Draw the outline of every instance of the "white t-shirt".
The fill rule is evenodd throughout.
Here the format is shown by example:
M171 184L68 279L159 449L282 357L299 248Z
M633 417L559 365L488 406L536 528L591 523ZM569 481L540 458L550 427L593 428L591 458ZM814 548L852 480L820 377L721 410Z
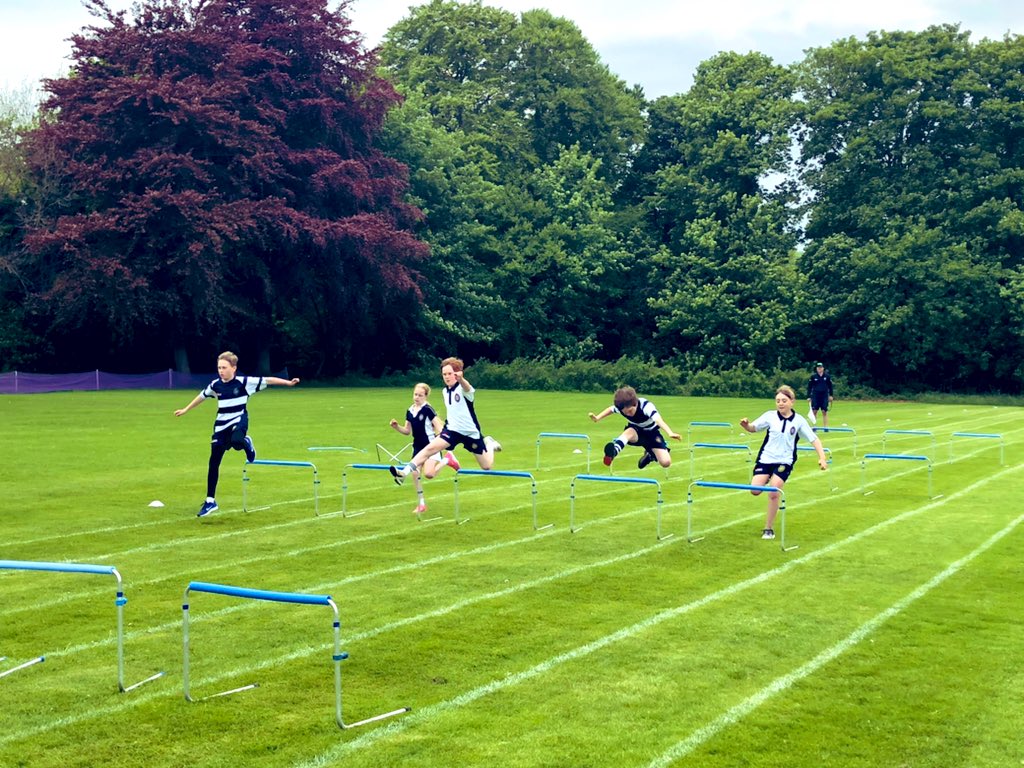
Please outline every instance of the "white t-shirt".
M797 457L797 443L801 437L811 444L817 437L806 419L794 411L789 418L783 419L777 410L767 411L755 420L752 425L757 432L768 430L757 456L757 463L780 464L793 465Z
M482 434L474 407L475 389L471 387L468 391L464 390L461 384L457 382L452 387L443 389L443 396L446 406L446 428L453 431L471 438L480 438Z

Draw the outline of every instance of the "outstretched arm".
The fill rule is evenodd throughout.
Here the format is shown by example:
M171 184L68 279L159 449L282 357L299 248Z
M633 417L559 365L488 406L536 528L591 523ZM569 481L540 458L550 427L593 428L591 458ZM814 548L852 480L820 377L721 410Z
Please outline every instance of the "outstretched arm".
M404 426L400 425L396 419L390 419L389 425L394 429L401 434L405 435L409 435L411 432L411 426L408 420L405 421Z
M183 415L196 406L202 402L205 398L200 394L195 397L186 407L179 409L175 410L174 415L179 416Z
M682 436L678 433L673 431L660 415L660 413L656 413L655 417L655 421L661 429L665 431L671 438L681 442Z
M819 466L821 470L828 470L828 460L823 447L821 440L816 438L812 443L812 445L815 449L818 456Z
M756 432L756 428L753 426L748 418L742 418L739 423L741 427L746 431L752 433Z
M588 413L588 417L589 417L591 421L595 422L599 421L608 416L612 414L615 410L610 406L609 406L598 414L592 412Z
M300 378L285 379L277 377L269 376L264 378L264 380L268 385L287 386L291 387L296 385L300 382Z

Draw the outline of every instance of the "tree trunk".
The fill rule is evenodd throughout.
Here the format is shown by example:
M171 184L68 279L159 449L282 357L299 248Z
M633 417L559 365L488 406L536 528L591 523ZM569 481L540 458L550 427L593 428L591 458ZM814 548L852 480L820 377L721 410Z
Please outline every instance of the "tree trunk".
M180 373L187 374L191 373L189 364L187 351L184 346L175 346L174 350L175 370Z

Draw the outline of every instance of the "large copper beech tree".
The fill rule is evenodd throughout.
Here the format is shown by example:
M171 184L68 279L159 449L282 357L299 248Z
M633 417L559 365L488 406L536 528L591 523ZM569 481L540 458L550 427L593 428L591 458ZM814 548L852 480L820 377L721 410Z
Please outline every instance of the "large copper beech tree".
M268 348L284 346L307 363L326 370L387 365L401 351L387 343L409 323L421 303L416 266L428 250L411 232L421 214L403 201L408 170L374 146L386 113L399 99L390 84L375 75L376 60L349 25L344 3L334 12L319 0L143 0L129 17L97 0L88 3L98 22L73 37L72 70L67 77L47 81L41 126L29 138L29 162L41 191L40 206L26 240L21 271L35 291L33 308L45 315L60 335L79 345L131 352L157 338L183 367L187 352L230 342L258 351L265 366Z

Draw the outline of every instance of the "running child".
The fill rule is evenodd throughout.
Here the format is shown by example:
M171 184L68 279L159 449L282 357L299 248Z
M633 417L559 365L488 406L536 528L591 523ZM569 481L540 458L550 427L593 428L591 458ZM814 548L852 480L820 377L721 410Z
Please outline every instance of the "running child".
M414 455L423 449L442 431L443 425L435 410L427 400L432 389L425 383L419 383L414 386L413 403L407 411L404 425L400 425L396 419L391 419L389 425L402 435L413 435L412 449ZM438 452L428 457L423 465L422 472L418 471L414 473L418 502L413 514L421 514L427 510L420 476L431 480L445 466L450 466L457 472L460 467L453 453L449 451L445 456Z
M594 423L616 412L626 418L627 426L619 437L605 445L603 463L609 467L626 445L636 445L644 449L644 453L639 460L637 468L642 469L655 460L663 467L668 468L671 464L670 449L661 430L677 441L682 441L681 435L673 431L664 420L653 403L647 399L638 397L634 388L626 386L619 389L614 393L613 404L598 414L591 412L587 415Z
M460 444L470 453L474 455L481 469L488 470L493 467L494 454L501 451L501 444L489 436L484 436L475 411L475 390L464 375L464 365L461 359L450 357L441 362L441 374L444 385L443 396L446 407L446 420L440 433L414 455L411 461L402 467L391 466L390 471L396 483L400 485L411 472L420 470L429 458L441 451L449 451Z
M252 439L247 435L248 425L247 401L249 397L271 385L294 386L300 382L299 377L288 380L276 377L236 376L238 356L228 350L217 357L217 370L219 378L214 380L186 406L173 412L175 416L182 416L207 398L214 397L218 399L218 409L211 444L207 483L207 497L196 516L202 517L218 510L215 494L219 476L219 468L224 455L230 449L244 451L248 462L256 460L256 452Z
M802 436L817 451L820 470L828 470L828 461L821 442L805 418L794 411L795 392L790 386L782 385L776 390L774 411L767 411L752 422L745 417L738 422L745 431L752 433L767 431L758 454L753 471L752 485L759 486L769 485L779 489L783 488L797 460L797 443ZM780 493L770 493L765 524L761 539L775 539L773 524L780 505ZM761 495L762 491L750 491L755 496Z

